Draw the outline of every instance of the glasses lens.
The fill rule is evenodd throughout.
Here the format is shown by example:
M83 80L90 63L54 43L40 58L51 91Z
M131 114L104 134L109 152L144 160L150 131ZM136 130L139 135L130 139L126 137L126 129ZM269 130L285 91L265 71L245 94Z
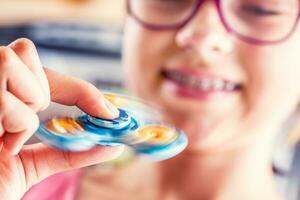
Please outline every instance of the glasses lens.
M277 41L283 39L291 33L297 22L299 11L299 0L222 0L221 3L221 8L225 22L230 29L239 35L244 37L262 41Z
M159 26L169 26L176 25L181 23L189 17L194 10L197 0L130 0L130 7L131 11L135 16L137 18L141 21L148 24Z

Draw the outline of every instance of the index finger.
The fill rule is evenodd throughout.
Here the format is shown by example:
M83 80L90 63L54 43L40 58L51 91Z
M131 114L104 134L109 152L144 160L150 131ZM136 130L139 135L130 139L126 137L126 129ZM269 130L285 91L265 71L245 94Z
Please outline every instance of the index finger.
M112 119L118 117L119 113L118 109L112 104L107 100L105 98L97 88L91 84L82 80L60 74L49 69L45 68L45 70L49 83L51 96L51 100L58 103L66 105L75 105L85 112L96 117L108 119Z

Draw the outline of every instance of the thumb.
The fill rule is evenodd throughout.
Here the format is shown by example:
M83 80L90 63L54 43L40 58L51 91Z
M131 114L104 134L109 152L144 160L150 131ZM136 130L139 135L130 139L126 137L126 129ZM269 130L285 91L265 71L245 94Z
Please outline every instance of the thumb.
M55 149L47 146L43 144L34 144L25 146L19 154L20 159L22 162L26 179L27 190L33 185L39 182L45 178L56 173L73 169L87 166L111 160L116 158L121 155L124 149L123 145L112 147L98 146L88 151L82 152L66 152Z

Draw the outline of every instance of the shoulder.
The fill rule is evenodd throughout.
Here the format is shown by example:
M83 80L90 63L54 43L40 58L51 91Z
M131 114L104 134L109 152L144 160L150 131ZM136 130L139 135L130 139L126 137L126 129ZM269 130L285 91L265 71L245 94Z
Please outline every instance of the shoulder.
M300 143L298 143L294 145L286 145L285 147L281 148L280 152L277 152L276 155L273 160L274 177L276 181L279 192L284 196L286 200L296 200L300 199Z

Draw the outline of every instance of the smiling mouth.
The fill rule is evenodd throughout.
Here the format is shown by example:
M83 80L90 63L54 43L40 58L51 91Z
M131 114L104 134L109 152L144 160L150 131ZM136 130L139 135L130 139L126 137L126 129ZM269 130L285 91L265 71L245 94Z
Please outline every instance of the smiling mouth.
M197 91L208 92L233 92L241 89L241 85L231 81L226 80L219 78L207 76L198 76L182 73L174 70L165 70L162 72L162 76L168 80L180 86L189 88Z

